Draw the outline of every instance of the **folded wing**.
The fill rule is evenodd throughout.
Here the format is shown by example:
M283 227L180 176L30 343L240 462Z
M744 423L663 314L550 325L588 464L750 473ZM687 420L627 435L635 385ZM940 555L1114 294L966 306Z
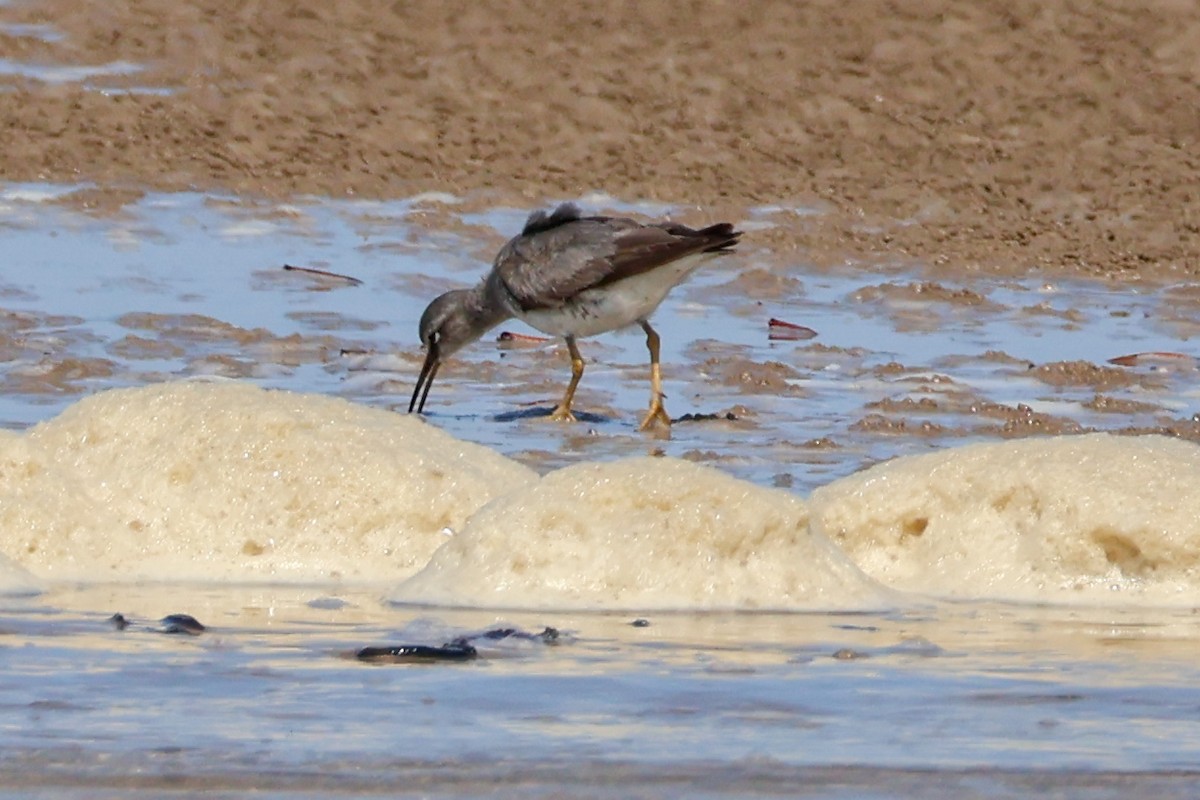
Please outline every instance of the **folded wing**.
M643 224L631 219L594 216L584 218L573 204L564 204L549 214L540 211L531 215L522 233L508 242L497 256L494 275L516 306L523 311L555 308L563 305L582 291L614 283L697 253L730 251L741 236L729 223L722 223L698 230L676 223Z

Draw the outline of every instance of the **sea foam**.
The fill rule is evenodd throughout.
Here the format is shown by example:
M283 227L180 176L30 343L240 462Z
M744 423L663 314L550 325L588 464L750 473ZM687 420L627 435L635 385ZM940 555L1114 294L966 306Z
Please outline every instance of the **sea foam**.
M755 486L711 468L672 458L641 457L606 463L586 462L552 472L533 485L496 499L472 516L465 529L442 545L427 567L392 593L393 601L489 607L600 609L727 609L820 610L878 608L890 603L881 590L821 535L810 533L805 502L787 492Z
M97 393L22 434L8 433L0 437L0 552L40 578L78 580L399 581L421 567L444 538L443 529L461 526L473 511L491 498L535 480L536 473L488 449L452 438L419 419L324 396L265 390L241 383L189 381Z
M541 476L489 449L460 441L417 418L317 395L265 390L241 383L188 381L97 393L23 433L0 431L0 592L25 592L47 581L368 582L381 584L396 602L481 607L625 610L868 610L946 598L1052 603L1200 605L1200 446L1166 437L1073 436L978 444L893 460L823 486L808 499L739 480L710 467L662 456L579 463Z
M1086 436L1048 437L965 446L919 456L899 458L818 489L811 497L812 525L842 547L866 573L894 589L943 597L1045 602L1200 604L1200 446L1161 436L1130 437L1096 433Z

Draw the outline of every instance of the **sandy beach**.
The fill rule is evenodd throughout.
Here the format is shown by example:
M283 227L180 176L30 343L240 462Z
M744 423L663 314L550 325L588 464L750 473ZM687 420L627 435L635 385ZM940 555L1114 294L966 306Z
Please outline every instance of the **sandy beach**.
M1083 274L1122 280L1187 280L1196 274L1196 108L1200 106L1200 8L1185 2L858 2L667 3L371 2L200 2L47 0L2 8L5 24L53 25L59 36L38 37L11 26L0 37L0 56L14 61L108 69L85 83L39 81L17 71L0 78L0 175L11 181L97 182L90 204L111 209L143 189L219 189L276 199L302 193L391 199L431 191L455 193L480 204L531 206L592 191L687 205L699 221L736 215L750 205L820 209L755 239L773 253L794 252L817 263L918 263L946 273Z

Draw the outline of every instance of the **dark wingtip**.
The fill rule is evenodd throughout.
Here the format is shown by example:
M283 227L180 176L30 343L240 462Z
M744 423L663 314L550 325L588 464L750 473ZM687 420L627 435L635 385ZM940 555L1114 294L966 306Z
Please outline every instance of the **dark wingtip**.
M711 243L705 248L705 252L726 252L732 250L738 243L743 231L736 230L731 223L719 223L697 231L697 234L706 237Z
M579 207L573 203L568 202L561 204L549 213L543 210L537 210L530 214L522 231L522 235L530 235L546 231L567 223L579 220L582 216Z

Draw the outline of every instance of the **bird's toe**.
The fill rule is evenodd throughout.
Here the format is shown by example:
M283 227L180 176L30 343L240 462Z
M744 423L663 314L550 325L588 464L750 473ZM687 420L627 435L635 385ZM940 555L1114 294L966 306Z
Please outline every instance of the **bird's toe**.
M661 404L657 404L651 408L643 419L639 427L639 431L646 431L656 428L670 429L671 424L671 419L669 415Z

